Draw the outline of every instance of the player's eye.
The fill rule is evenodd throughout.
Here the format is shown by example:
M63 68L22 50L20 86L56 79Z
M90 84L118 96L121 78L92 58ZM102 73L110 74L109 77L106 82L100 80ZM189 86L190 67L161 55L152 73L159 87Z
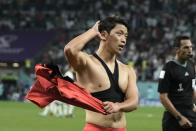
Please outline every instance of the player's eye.
M117 32L116 34L120 36L121 34L122 36L122 32Z

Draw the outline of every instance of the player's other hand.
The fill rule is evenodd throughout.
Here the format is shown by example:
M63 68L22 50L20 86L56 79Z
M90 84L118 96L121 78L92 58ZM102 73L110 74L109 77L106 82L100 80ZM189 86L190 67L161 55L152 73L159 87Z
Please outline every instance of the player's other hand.
M184 128L188 128L192 127L192 124L186 117L182 116L182 118L179 122L180 126Z
M120 110L119 103L115 103L107 101L105 102L103 102L105 111L108 113L113 113L121 111Z

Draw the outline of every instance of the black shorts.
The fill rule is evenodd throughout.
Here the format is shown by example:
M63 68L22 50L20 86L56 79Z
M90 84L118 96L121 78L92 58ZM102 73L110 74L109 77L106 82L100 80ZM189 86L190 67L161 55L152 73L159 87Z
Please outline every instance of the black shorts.
M182 114L186 117L192 122L193 126L192 128L182 128L179 124L177 120L167 111L165 111L163 116L162 123L162 131L196 131L196 112L192 112L194 111L191 109L187 110L179 110L181 113Z

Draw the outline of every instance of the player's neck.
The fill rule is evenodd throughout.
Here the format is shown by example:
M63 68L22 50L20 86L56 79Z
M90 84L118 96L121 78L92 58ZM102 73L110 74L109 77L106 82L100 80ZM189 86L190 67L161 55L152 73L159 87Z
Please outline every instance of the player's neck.
M96 53L100 58L106 62L114 62L116 57L116 54L112 53L108 50L105 48L99 48L96 52Z

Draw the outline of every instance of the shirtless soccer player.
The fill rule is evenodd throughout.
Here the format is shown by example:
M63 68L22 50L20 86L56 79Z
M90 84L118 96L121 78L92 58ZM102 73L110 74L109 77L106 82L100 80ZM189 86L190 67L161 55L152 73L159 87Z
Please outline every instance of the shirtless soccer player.
M78 36L72 40L65 46L64 51L66 57L68 61L74 69L76 73L77 82L82 86L86 88L92 95L100 100L104 102L104 108L108 115L104 115L87 110L86 111L86 125L82 131L126 131L126 123L125 112L130 112L134 110L138 107L138 89L136 83L136 76L133 68L129 66L124 64L115 58L119 54L120 54L126 44L126 40L128 35L128 27L125 21L119 18L115 17L108 17L103 20L96 22L94 26L82 34ZM98 50L93 54L88 54L82 51L83 47L91 40L95 38L99 38L100 42Z

